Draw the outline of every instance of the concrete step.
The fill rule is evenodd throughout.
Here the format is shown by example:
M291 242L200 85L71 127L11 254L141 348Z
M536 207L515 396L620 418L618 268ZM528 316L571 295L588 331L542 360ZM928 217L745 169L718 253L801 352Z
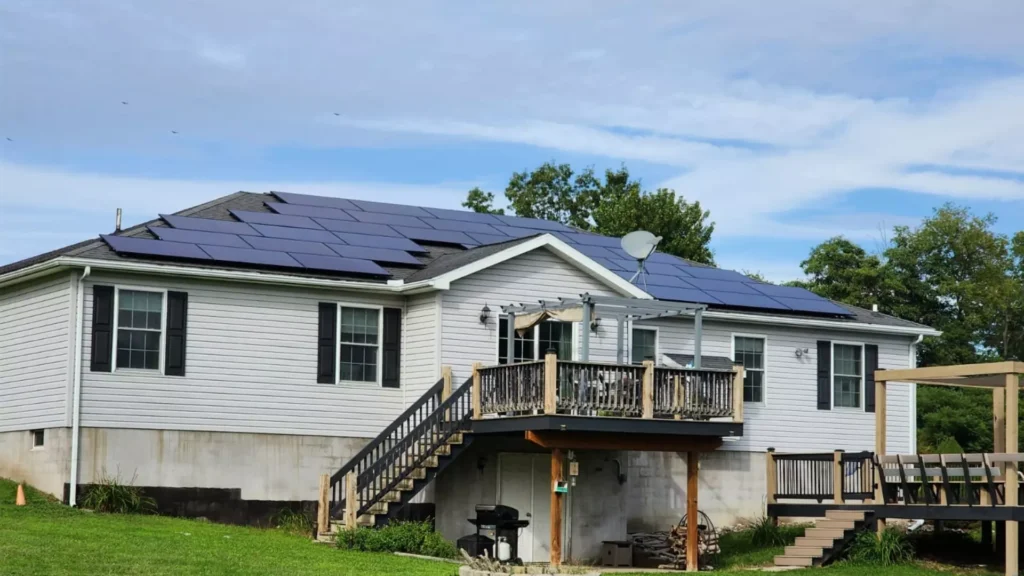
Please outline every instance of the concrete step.
M866 514L864 511L844 510L838 510L835 509L826 511L826 518L830 520L835 520L859 522L864 520Z
M776 556L774 560L775 566L786 566L809 567L814 565L813 559L808 557L800 557Z
M833 520L827 519L825 520L818 520L815 524L815 528L826 529L841 530L843 531L855 529L855 522L848 520Z
M805 537L812 539L826 539L834 541L835 540L843 537L845 533L845 530L838 529L810 528L805 533Z
M799 545L785 546L785 556L790 557L802 557L821 558L824 554L824 547L808 547Z

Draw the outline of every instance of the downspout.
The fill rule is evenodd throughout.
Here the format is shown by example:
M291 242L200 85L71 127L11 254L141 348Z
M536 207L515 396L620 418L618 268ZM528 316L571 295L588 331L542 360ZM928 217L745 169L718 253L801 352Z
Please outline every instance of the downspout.
M77 289L78 297L76 313L76 328L74 362L73 402L72 415L72 432L69 495L68 504L72 507L76 506L79 459L80 411L82 356L84 321L84 282L91 272L91 266L86 266L79 280Z

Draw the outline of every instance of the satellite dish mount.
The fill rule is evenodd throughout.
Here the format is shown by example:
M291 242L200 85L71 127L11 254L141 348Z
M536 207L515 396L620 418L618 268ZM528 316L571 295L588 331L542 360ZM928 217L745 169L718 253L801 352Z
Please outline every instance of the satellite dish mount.
M663 238L646 231L638 230L625 235L621 240L621 247L628 254L637 260L638 264L637 272L630 278L629 282L635 285L638 279L642 280L644 289L647 289L645 262L655 251L658 245Z

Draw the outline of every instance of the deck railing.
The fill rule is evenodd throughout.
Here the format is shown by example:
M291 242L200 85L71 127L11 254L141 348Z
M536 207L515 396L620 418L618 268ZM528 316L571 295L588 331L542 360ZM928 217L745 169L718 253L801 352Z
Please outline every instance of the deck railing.
M778 454L769 449L767 475L769 504L779 499L815 500L819 502L830 500L839 503L851 500L867 500L873 498L873 454L869 452L848 453L840 450L826 453L802 453Z
M681 369L657 367L650 361L638 365L558 360L555 354L548 354L544 360L474 368L474 416L479 419L485 415L511 416L539 414L560 414L636 418L671 418L693 420L707 420L713 418L730 418L736 422L742 422L742 366L731 370L697 369Z

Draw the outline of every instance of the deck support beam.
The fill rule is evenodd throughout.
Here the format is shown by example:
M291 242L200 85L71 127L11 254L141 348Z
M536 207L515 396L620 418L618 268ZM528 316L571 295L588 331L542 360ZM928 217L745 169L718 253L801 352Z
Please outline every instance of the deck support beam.
M875 423L876 427L875 448L876 457L886 454L886 443L887 433L886 429L887 409L887 390L886 381L878 379L880 372L876 372L875 393ZM875 502L885 504L882 488L884 480L876 469L875 488ZM878 533L884 531L886 524L885 519L879 518L876 523Z
M563 464L564 456L562 448L553 448L551 452L551 490L550 513L550 564L554 567L561 566L561 551L563 508L563 495L555 489L563 479Z
M1005 435L1005 449L1017 453L1019 445L1018 433L1019 403L1019 377L1015 374L1005 374L1005 412L1006 416ZM1018 556L1019 548L1019 526L1017 521L1007 521L1005 532L1006 543L1005 548L1005 573L1009 576L1017 576L1019 572ZM1018 506L1018 462L1014 460L1005 462L1005 505L1012 507Z
M687 455L687 506L686 510L687 520L686 559L688 573L699 571L699 533L698 526L699 522L698 493L699 452L689 451Z

